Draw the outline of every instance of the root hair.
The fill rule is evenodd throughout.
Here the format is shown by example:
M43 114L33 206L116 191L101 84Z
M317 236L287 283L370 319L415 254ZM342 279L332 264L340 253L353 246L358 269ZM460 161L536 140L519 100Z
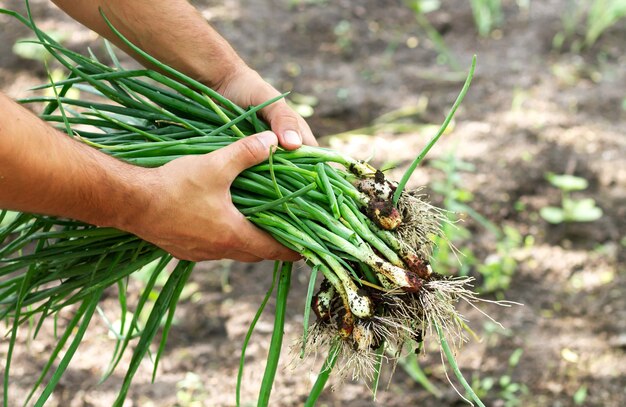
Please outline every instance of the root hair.
M425 201L425 194L420 194L421 189L416 189L402 194L398 203L398 209L403 218L403 222L398 228L396 232L400 240L401 248L404 252L416 254L423 259L428 259L432 253L433 245L432 236L438 236L443 238L441 226L444 223L451 223L447 216L448 211L436 207Z

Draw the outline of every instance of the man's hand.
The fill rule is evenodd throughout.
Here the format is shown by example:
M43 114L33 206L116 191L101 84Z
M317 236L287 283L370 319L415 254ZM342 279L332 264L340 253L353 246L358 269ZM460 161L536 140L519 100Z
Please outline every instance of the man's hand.
M251 223L233 206L229 192L230 184L241 171L266 159L272 146L277 145L277 136L270 131L251 136L207 155L182 157L162 167L150 169L133 166L102 153L59 132L44 123L28 111L0 93L0 208L72 218L96 225L113 227L133 233L162 248L179 258L198 261L222 258L229 258L242 261L256 261L264 259L296 260L300 256L286 248Z
M275 134L268 131L251 136L207 155L182 157L152 171L151 180L146 184L151 186L152 198L143 215L127 228L137 235L157 245L179 258L196 261L226 258L248 262L259 261L264 259L296 261L300 258L298 254L282 246L267 234L250 223L232 204L229 190L232 182L240 172L267 159L271 146L276 146L278 141Z
M0 98L0 106L9 106L6 110L0 109L0 133L8 136L0 140L0 207L72 218L101 226L110 226L131 232L161 247L182 259L197 260L228 258L245 261L268 259L295 260L298 256L255 227L233 206L229 193L230 184L240 171L267 158L270 145L278 144L287 149L296 149L303 143L317 145L306 122L282 100L263 109L261 113L274 132L252 136L206 156L183 157L155 170L142 169L123 163L59 134L5 99ZM203 82L244 108L262 103L278 95L277 91L244 63L224 38L219 35L187 0L54 0L56 4L73 17L128 51L103 21L99 11L100 7L110 20L128 39L159 60Z
M258 105L279 95L277 90L261 78L259 74L245 65L241 66L216 82L215 90L238 105L244 107ZM273 132L278 135L279 142L282 147L291 150L300 147L303 143L309 145L318 145L307 123L303 118L287 105L284 98L261 110L261 115L270 125Z
M57 5L74 18L105 37L127 51L130 51L107 26L99 12L100 7L115 27L132 42L157 59L202 82L219 92L243 108L263 103L281 94L260 77L257 72L248 67L226 40L214 30L193 6L186 0L53 0ZM270 125L273 132L277 135L281 146L289 150L297 148L303 143L310 145L318 145L310 129L302 117L289 107L283 99L261 110L261 115Z

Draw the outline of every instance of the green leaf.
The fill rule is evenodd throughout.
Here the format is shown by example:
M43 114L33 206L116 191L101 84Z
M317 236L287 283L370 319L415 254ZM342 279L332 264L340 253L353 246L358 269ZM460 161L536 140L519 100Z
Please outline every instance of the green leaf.
M583 190L588 187L588 181L583 178L571 175L563 174L565 175L560 175L549 173L546 176L547 180L554 186L564 191L572 191Z
M495 379L492 377L485 377L481 382L481 386L484 390L488 391L492 389L495 383Z
M50 380L44 389L42 393L36 402L34 407L43 407L62 376L78 348L87 329L90 321L95 311L104 288L100 288L91 298L86 299L81 306L81 310L77 314L82 316L82 321L70 345L59 363Z
M18 39L12 48L14 54L22 58L43 62L49 59L51 56L43 45L39 44L36 37L30 37ZM54 40L60 43L67 39L68 34L60 31L50 31L46 33Z
M379 384L380 376L382 369L382 364L385 351L386 345L384 341L376 352L376 360L374 370L374 379L372 383L373 400L376 401L376 397Z
M571 211L566 214L567 218L565 219L576 222L591 222L596 220L602 217L603 213L602 209L596 206L594 199L589 198L576 201L572 201Z
M587 397L587 387L583 385L576 391L573 397L573 398L575 405L584 405L585 402Z
M522 348L517 348L511 355L509 358L509 365L510 367L514 367L518 365L520 360L523 353L524 352Z
M565 219L564 211L560 208L549 206L541 208L539 213L542 218L548 222L554 224L558 224L563 223Z
M415 382L420 384L423 388L432 394L438 399L443 396L442 392L429 380L427 374L423 370L419 364L418 358L415 353L410 353L405 357L398 361L399 364L411 378Z
M161 335L161 339L157 353L153 365L154 363L152 378L152 383L154 383L160 358L164 352L168 337L173 321L176 308L182 292L185 287L190 275L196 263L190 263L186 268L184 276L180 278L170 300L168 308L168 313Z
M185 261L180 261L170 275L167 282L161 291L154 305L144 329L136 346L124 378L122 385L115 402L113 405L118 407L122 405L130 387L133 378L145 354L149 351L149 347L161 324L163 318L171 306L170 301L178 290L178 284L181 280L185 281L193 268L193 263Z
M505 388L511 383L511 379L510 376L506 375L504 375L500 377L499 382L500 387Z
M438 0L413 0L409 2L409 6L415 11L413 12L425 14L438 10L442 3Z

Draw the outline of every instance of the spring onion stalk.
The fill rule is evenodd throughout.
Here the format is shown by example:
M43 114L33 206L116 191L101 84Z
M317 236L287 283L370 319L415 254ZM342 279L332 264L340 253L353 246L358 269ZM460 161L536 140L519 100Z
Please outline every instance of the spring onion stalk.
M237 378L236 391L236 406L239 407L241 404L241 387L244 367L245 365L245 356L247 347L257 322L258 322L265 307L270 298L275 286L280 265L280 262L276 261L274 264L274 271L271 285L260 305L250 325L243 342Z
M262 382L257 405L260 407L268 407L271 392L278 365L283 338L285 318L287 303L287 298L289 290L293 263L286 262L282 265L279 279L276 298L276 306L274 326L265 370Z
M304 405L306 407L313 407L317 404L317 400L321 394L339 357L341 347L339 343L335 343L330 349L327 359L324 362L322 368L312 389Z
M486 407L483 403L466 380L462 374L456 362L456 360L448 343L441 327L437 322L434 322L434 326L436 331L439 338L443 353L450 364L452 368L455 375L461 383L463 387L467 392L471 399L476 402L479 407Z
M436 322L452 339L464 336L454 304L460 299L475 300L464 287L465 281L447 279L432 271L428 261L433 235L437 235L444 216L414 192L404 190L408 175L399 186L373 167L332 149L304 146L293 152L277 148L266 162L247 169L236 178L231 187L232 202L249 220L286 246L302 254L306 262L323 275L323 282L315 295L312 278L307 301L318 319L305 329L300 349L303 356L330 349L330 356L309 400L316 400L338 359L339 375L351 373L353 377L378 378L380 373L370 361L379 359L383 344L397 350L414 342L413 338ZM11 355L20 325L39 317L36 333L44 319L55 318L66 307L80 303L76 315L60 334L60 341L31 394L39 404L45 403L77 348L101 297L107 287L116 287L122 308L136 310L126 332L116 332L117 344L112 360L103 377L111 376L133 340L131 362L114 405L122 406L134 376L159 329L163 330L155 361L162 355L180 294L195 264L181 261L168 268L174 260L167 252L130 234L110 228L101 228L73 220L29 214L8 215L0 209L0 320L8 321L10 342L4 377L3 397L7 405ZM210 153L267 128L256 113L285 95L243 110L208 87L158 61L123 37L103 15L107 24L129 48L168 75L147 69L125 70L107 43L113 67L63 47L35 25L27 2L28 16L0 9L33 30L39 43L68 71L66 79L37 87L54 89L54 97L26 97L21 103L46 103L41 117L76 139L121 160L144 167L157 167L183 156ZM291 265L285 263L278 281L278 307L268 362L258 405L268 405L280 351ZM145 291L133 308L127 301L127 284L119 283L143 267L151 267L147 293L153 291L157 276L168 275L144 325L140 328L136 317L148 306ZM44 377L59 356L61 347L69 341L72 333L74 338L51 379L41 391ZM69 92L73 87L94 94L93 101L72 98ZM471 80L473 65L463 95Z

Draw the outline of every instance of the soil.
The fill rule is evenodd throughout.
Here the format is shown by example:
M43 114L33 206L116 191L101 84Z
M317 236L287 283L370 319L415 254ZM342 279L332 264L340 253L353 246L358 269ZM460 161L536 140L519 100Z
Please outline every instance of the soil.
M530 9L520 9L514 1L504 1L504 27L485 39L477 36L469 2L446 1L428 17L464 70L474 53L478 55L477 75L452 127L412 178L414 187L444 179L442 172L429 165L451 151L475 168L461 173L463 187L473 194L470 206L496 224L516 228L528 242L510 253L518 263L509 289L485 299L505 299L522 304L506 308L487 303L480 307L505 327L500 329L474 308L464 307L464 312L481 341L470 340L456 355L466 378L474 381L494 379L496 384L485 393L484 402L492 406L573 406L586 388L585 406L626 406L626 111L623 106L626 95L625 24L614 25L594 45L578 53L554 50L553 38L561 29L561 18L571 2L564 0L530 2ZM192 1L253 67L278 88L319 99L309 123L322 143L364 160L374 153L374 166L395 165L386 175L396 180L432 134L432 124L440 123L460 88L464 76L437 62L442 59L403 1L256 0ZM139 369L126 406L233 406L240 349L247 328L271 281L272 263L242 264L223 261L198 264L183 300L154 384L150 384L151 368L148 360ZM320 406L453 406L465 403L449 385L438 353L426 336L429 352L418 361L443 395L437 399L413 381L402 369L384 368L376 403L364 383L348 381L324 393ZM110 406L123 377L121 369L103 384L96 384L109 360L114 344L101 320L93 321L89 334L49 402L50 406ZM300 335L309 268L298 263L293 279L286 322L284 351L272 396L272 406L302 406L325 355L293 365L289 347ZM605 213L597 222L550 225L537 216L541 207L559 204L560 193L544 179L547 172L574 174L589 180L589 189L573 194L575 198L592 197ZM26 89L46 80L40 63L19 58L10 49L15 39L28 36L28 31L0 15L0 87L13 97L26 96ZM55 343L52 326L47 324L34 342L23 329L13 363L10 390L16 406L25 397ZM248 347L241 399L251 406L256 399L272 328L273 304L271 300ZM89 45L98 56L106 57L97 37L57 10L50 1L32 1L35 16L43 29L71 33L66 45L83 53ZM482 261L495 254L496 238L468 216L462 224L472 232L472 240L463 242ZM110 318L116 318L116 302L113 290L101 307ZM509 358L518 348L524 352L518 364L509 365ZM395 111L394 125L381 123L380 116ZM2 7L23 10L20 2L0 1ZM433 203L442 204L442 197L427 188ZM0 342L0 359L5 360L7 345ZM356 128L362 129L348 134L329 136ZM506 385L506 377L520 389ZM406 112L399 120L398 108Z

